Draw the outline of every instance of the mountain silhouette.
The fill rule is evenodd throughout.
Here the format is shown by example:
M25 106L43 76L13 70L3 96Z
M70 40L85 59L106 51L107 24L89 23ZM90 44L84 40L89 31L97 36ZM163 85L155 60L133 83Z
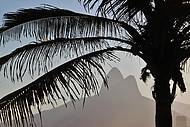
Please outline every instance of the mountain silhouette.
M148 98L143 97L140 92L137 86L137 83L134 76L129 76L124 79L121 73L117 68L112 68L108 74L108 78L109 88L102 87L98 96L93 96L86 99L84 109L83 106L83 101L82 99L75 103L76 110L73 106L72 102L67 102L67 108L64 106L60 106L56 108L49 110L43 111L42 113L43 127L153 127L154 123L155 109L154 101ZM181 114L174 111L173 114L174 121L173 122L175 125L176 121L175 117L176 118L181 119ZM37 113L35 116L37 126L41 127L40 126L39 116ZM178 125L174 127L179 127ZM177 105L180 107L180 104ZM181 122L176 122L179 123ZM189 122L189 118L188 119Z
M85 105L84 109L82 106L83 100L81 100L75 103L76 110L73 105L70 101L67 105L68 107L63 106L47 111L42 111L43 123L43 127L153 127L154 125L155 108L154 101L148 98L142 96L137 86L137 83L134 76L129 76L124 79L121 73L117 68L112 68L108 74L108 78L109 88L103 87L101 88L99 96L93 96L86 99ZM173 123L176 123L176 118L180 118L181 114L173 110L173 119L174 117ZM37 124L40 125L39 122L38 120ZM34 117L39 118L37 115ZM179 127L178 125L174 127ZM180 108L180 104L179 105ZM189 122L189 118L188 119Z
M50 110L42 112L43 118L43 126L46 127L117 127L154 127L154 102L150 99L143 97L140 93L138 89L136 81L134 76L129 76L124 79L121 73L117 68L113 68L108 74L109 89L102 87L99 96L94 96L87 98L84 109L82 107L82 100L75 104L76 110L73 107L71 102L68 103L68 108L61 106L55 109Z

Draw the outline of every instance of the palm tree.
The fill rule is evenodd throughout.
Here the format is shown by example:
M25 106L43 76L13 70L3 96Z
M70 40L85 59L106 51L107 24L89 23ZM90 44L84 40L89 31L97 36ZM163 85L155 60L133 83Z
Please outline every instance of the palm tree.
M141 58L147 65L142 69L141 78L144 82L151 74L155 82L152 94L156 104L155 127L172 127L172 122L171 105L175 98L176 94L176 88L179 87L182 92L186 91L184 82L181 71L185 69L186 64L190 56L190 45L189 41L190 29L190 1L186 0L113 0L79 0L85 7L87 11L97 7L97 16L82 14L50 6L39 7L31 9L21 9L16 12L8 13L4 15L4 23L0 30L0 39L1 45L5 45L12 40L16 40L20 41L23 37L35 38L36 41L23 46L8 54L0 58L0 69L4 72L4 76L8 77L13 81L22 81L27 72L32 76L44 74L31 83L0 99L0 118L3 123L8 126L16 125L17 126L28 126L33 123L33 107L38 108L40 115L40 106L44 104L56 102L58 98L64 101L69 97L73 102L83 96L84 98L94 93L98 94L99 88L97 78L97 74L99 74L107 87L107 82L104 70L102 64L107 60L116 60L119 58L114 55L114 51L120 51L130 53ZM54 60L59 57L70 58L64 61L62 65L53 68Z

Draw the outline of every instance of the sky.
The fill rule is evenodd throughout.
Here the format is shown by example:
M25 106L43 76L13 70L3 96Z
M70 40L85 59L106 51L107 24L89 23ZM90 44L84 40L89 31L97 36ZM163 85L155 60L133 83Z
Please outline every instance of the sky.
M43 4L47 4L55 6L61 8L67 9L78 12L85 13L86 13L84 9L77 0L1 0L0 9L0 24L2 24L2 18L4 13L9 12L15 12L17 9L22 8L30 8L40 6ZM124 54L124 55L119 54L121 58L121 59L120 63L114 64L111 65L111 66L119 68L119 69L125 78L129 75L133 75L137 78L138 86L140 90L143 95L151 98L151 88L153 84L153 81L151 80L147 83L146 84L139 80L140 76L140 72L141 68L145 66L144 62L139 58L129 55ZM21 87L28 82L32 79L27 79L22 83L18 83L14 84L7 79L2 76L2 73L0 73L0 98L4 95L13 91ZM15 45L19 45L20 44L12 43L14 44L9 44L4 47L0 47L0 56L2 56L14 49L15 49ZM186 94L182 94L178 92L177 100L182 102L185 103L190 103L190 95L188 91ZM190 74L187 74L183 77L186 79L187 85L190 85L190 82L188 82L188 78L186 77ZM107 72L109 71L108 69Z

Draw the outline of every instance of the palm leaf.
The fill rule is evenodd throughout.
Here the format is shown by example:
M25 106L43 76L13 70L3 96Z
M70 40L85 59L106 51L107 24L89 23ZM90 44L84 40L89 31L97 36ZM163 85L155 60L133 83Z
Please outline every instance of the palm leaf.
M107 15L111 15L115 18L121 20L134 18L132 17L137 14L140 11L151 11L153 7L154 6L150 3L153 1L149 0L102 0L98 6L98 10L97 8L98 13L105 17L109 16ZM99 0L79 0L79 2L83 3L84 7L88 9L92 9L95 5L99 3Z
M67 98L69 98L73 101L80 98L83 92L83 97L90 96L92 92L97 94L99 89L98 81L95 74L99 74L103 80L104 83L107 87L107 80L105 75L105 71L103 69L101 65L106 60L116 60L119 58L113 55L111 51L118 48L109 48L111 49L102 50L91 53L81 56L61 65L45 74L33 82L22 88L0 99L0 118L2 122L8 126L14 124L17 126L22 126L20 125L27 126L33 123L33 112L32 107L36 107L40 110L40 106L44 104L53 103L57 102L57 99L63 99L64 103L66 102Z
M186 16L190 14L190 10L189 6L190 6L189 0L182 0L184 1L176 0L168 0L170 1L166 1L167 10L166 14L170 16L170 18L174 18L179 17Z
M23 81L22 80L22 79L26 72L30 72L29 73L33 78L34 74L36 74L40 75L41 72L47 72L53 65L53 61L54 57L58 56L62 57L63 56L66 58L70 58L77 57L86 53L98 50L107 48L109 47L108 43L111 39L112 43L113 41L117 41L122 42L131 46L132 42L124 40L118 38L106 37L89 37L87 38L75 38L73 39L61 38L53 40L37 42L32 42L34 43L19 48L14 51L11 53L1 58L0 59L0 70L4 70L4 76L9 77L10 77L12 81L15 81L15 79Z
M117 21L99 17L76 13L71 11L66 10L53 7L46 6L44 7L38 7L31 9L21 9L16 12L8 13L4 15L4 23L2 27L0 29L0 38L1 44L5 44L4 43L9 41L10 40L20 40L21 37L33 37L37 39L38 40L49 40L57 38L68 38L92 36L115 36L119 34L120 32L119 25Z
M143 82L147 83L146 82L149 77L150 79L150 74L148 66L147 66L141 69L141 75L140 79L144 81Z
M183 16L173 19L173 23L168 31L170 39L169 37L169 39L173 41L171 41L172 45L177 49L175 50L181 50L189 48L190 43L189 43L190 38L189 34L190 36L190 17L189 15L185 16L187 15Z

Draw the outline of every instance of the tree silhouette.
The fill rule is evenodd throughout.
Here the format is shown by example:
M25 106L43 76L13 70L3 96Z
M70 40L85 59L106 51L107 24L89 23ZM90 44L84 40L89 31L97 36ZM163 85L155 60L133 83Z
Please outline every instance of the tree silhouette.
M3 123L8 126L16 125L17 126L28 126L33 123L33 112L32 107L37 107L40 114L40 106L44 104L57 102L57 99L61 99L65 102L68 96L73 102L81 97L81 92L84 98L91 95L91 93L98 93L98 83L96 75L99 74L107 87L107 82L104 69L101 64L108 60L118 60L113 51L118 51L127 52L139 57L148 64L142 70L141 80L146 81L147 77L152 75L155 82L152 94L156 104L155 127L172 127L172 122L171 105L175 97L177 85L183 93L186 90L182 75L181 70L185 70L185 66L190 56L189 40L190 30L190 1L186 0L113 0L78 0L83 4L87 11L97 7L97 16L82 14L50 6L46 6L29 9L21 9L16 12L8 13L4 15L4 23L0 30L0 37L1 45L5 45L12 40L16 40L20 41L23 37L35 38L36 41L19 48L1 58L0 59L0 69L4 71L4 75L13 81L22 81L25 74L28 73L32 76L46 73L26 86L11 93L4 97L0 101L0 118ZM57 56L68 58L63 64L52 69L54 61Z

